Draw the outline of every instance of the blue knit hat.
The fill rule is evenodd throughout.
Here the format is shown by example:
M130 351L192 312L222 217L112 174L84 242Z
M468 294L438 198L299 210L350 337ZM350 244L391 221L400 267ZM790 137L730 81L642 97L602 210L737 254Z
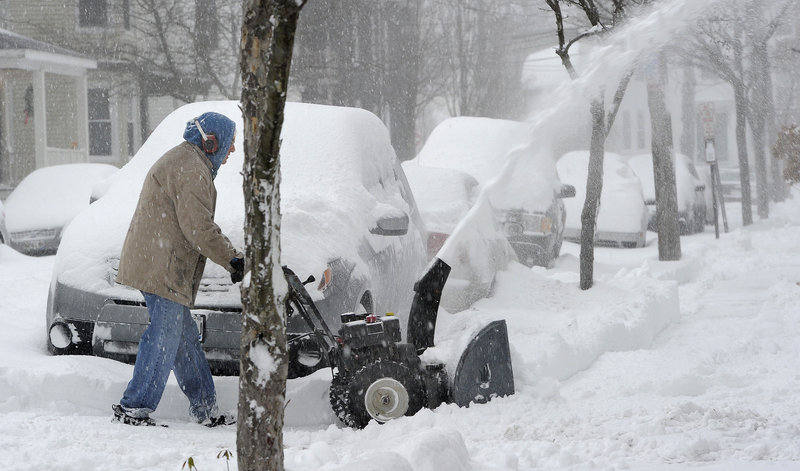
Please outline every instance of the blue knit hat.
M215 178L218 170L227 155L233 141L235 133L235 123L230 119L220 113L212 112L206 112L187 123L183 136L185 140L201 148L202 150L202 136L195 123L196 119L199 123L206 135L215 134L219 146L217 152L205 154L212 163L212 178Z

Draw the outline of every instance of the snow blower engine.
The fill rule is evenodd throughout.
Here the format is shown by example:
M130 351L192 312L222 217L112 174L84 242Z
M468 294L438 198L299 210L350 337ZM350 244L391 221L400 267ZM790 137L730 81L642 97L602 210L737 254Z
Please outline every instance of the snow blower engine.
M289 340L290 357L295 345L312 340L318 344L324 364L332 368L333 374L329 397L334 414L348 427L363 428L372 419L381 423L407 415L413 415L423 407L434 408L445 402L465 406L471 403L486 403L494 397L514 394L514 384L506 324L503 320L493 321L481 329L471 340L462 354L453 376L449 375L443 363L425 363L420 356L433 342L440 298L451 267L437 257L414 287L415 293L408 319L406 342L402 342L399 318L394 316L377 316L372 313L359 314L347 313L341 315L342 325L335 335L319 312L304 285L315 280L311 276L303 283L288 267L283 267L289 288L286 304L288 315L300 315L311 328L308 334Z

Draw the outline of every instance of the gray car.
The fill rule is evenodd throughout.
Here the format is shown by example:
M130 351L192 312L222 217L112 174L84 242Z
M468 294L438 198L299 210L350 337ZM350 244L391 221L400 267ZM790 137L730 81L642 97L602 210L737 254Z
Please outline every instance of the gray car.
M424 228L407 182L390 143L387 129L375 115L360 109L293 103L287 103L281 149L281 262L304 279L312 274L318 281L306 287L334 331L340 324L340 314L354 311L407 313L410 306L414 281L423 271L426 261ZM101 197L75 219L64 235L55 263L47 310L47 341L51 353L91 353L128 362L135 360L139 339L149 320L140 292L115 283L119 253L147 170L162 153L179 142L186 122L205 111L221 112L237 122L238 142L242 142L240 110L236 101L197 103L181 107L165 119L154 131L133 159L116 174ZM208 262L193 312L206 355L216 373L237 372L241 321L240 285L232 285L227 270ZM237 247L243 247L244 206L241 173L243 152L237 149L214 181L218 191L216 221ZM287 330L289 337L296 341L291 351L290 376L301 376L324 365L315 342L304 337L309 328L297 317L289 316Z

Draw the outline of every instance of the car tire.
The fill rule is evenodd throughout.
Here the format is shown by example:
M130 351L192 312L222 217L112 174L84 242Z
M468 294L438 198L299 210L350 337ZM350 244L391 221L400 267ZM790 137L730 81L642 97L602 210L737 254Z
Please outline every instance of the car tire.
M547 265L548 267L551 266L554 261L559 258L562 245L563 241L563 237L559 237L554 243L552 252L551 257L551 259Z

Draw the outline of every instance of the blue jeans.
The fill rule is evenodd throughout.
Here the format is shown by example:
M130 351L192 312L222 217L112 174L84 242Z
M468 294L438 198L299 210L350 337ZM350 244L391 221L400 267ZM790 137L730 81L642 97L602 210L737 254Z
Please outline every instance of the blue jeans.
M187 307L154 294L143 292L150 319L150 323L141 338L132 377L119 404L131 415L142 418L156 409L161 399L170 371L174 371L178 384L190 401L190 411L193 417L200 422L216 414L216 400L215 389L209 365L202 350L196 325Z

